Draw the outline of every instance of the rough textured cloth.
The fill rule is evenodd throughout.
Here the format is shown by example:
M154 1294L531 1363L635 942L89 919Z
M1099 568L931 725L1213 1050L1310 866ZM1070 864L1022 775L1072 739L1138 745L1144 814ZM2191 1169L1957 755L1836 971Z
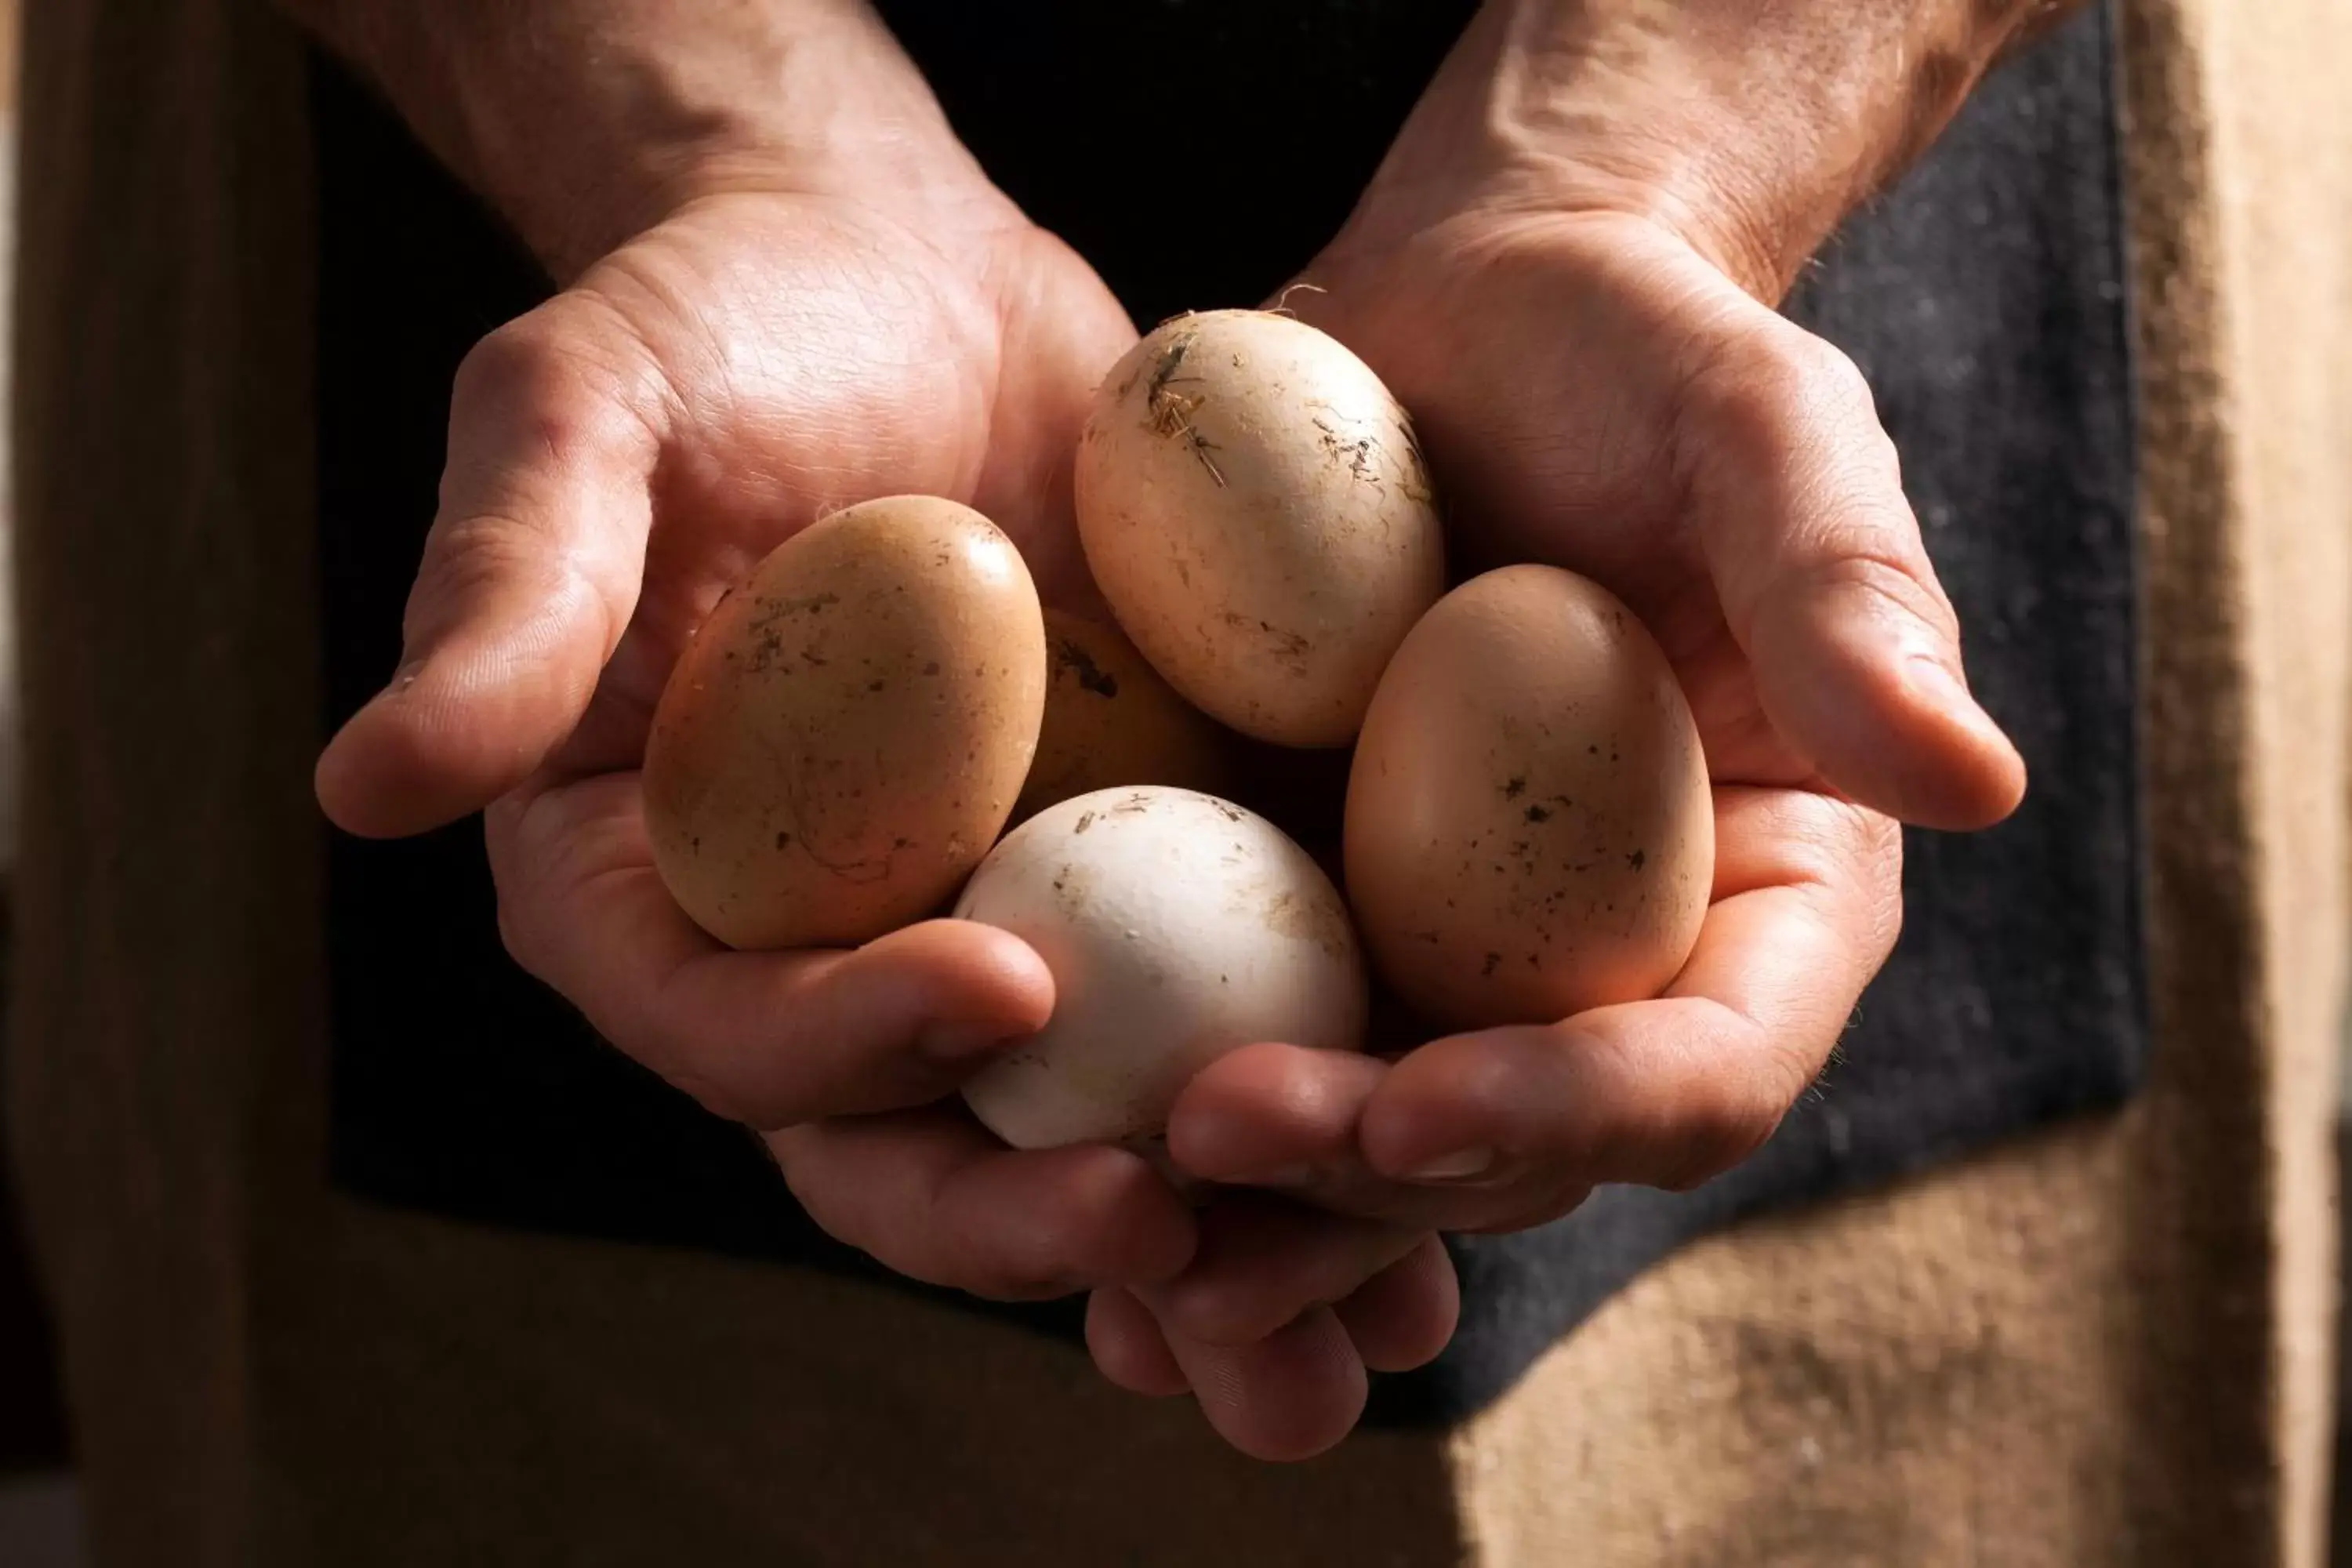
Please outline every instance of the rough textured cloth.
M2227 1565L2316 1562L2326 1423L2327 1123L2345 923L2342 819L2352 456L2345 447L2352 148L2335 102L2352 46L2335 1L2137 0L2126 9L2143 424L2142 578L2154 1072L2132 1107L1896 1185L1714 1236L1650 1269L1457 1431L1374 1433L1313 1466L1266 1469L1222 1453L1188 1412L1111 1394L1069 1347L857 1280L666 1249L504 1234L353 1203L325 1182L320 839L304 784L316 724L306 144L299 52L249 0L50 0L29 16L20 552L31 762L7 1110L28 1215L59 1313L99 1552L105 1563L1034 1563L1921 1564Z
M1831 247L1790 308L1862 362L1903 456L1906 484L1969 641L1973 681L2026 752L2035 787L2018 818L1981 837L1908 836L1905 938L1843 1043L1840 1060L1760 1156L1693 1194L1609 1188L1560 1225L1454 1244L1465 1283L1463 1329L1435 1366L1380 1384L1377 1419L1450 1423L1482 1406L1612 1291L1690 1237L1746 1215L1878 1181L2123 1098L2146 1060L2132 605L2130 417L2111 40L2093 15L1990 81L1924 167ZM901 1L888 7L975 153L1027 209L1093 258L1139 319L1266 298L1337 228L1468 7L1353 5L971 6ZM511 966L499 946L478 830L469 824L429 846L337 844L331 861L337 1173L354 1192L474 1219L868 1268L808 1226L762 1152L601 1047L569 1007ZM338 721L369 697L398 658L399 609L434 502L454 366L477 336L537 300L545 286L392 123L331 73L319 94L323 235L320 392L331 716ZM1112 123L1169 131L1165 173L1136 178L1133 137L1067 138L1069 124ZM1075 1336L1077 1302L1014 1315ZM1192 223L1166 221L1179 179L1204 194ZM1104 70L1117 59L1152 59L1149 74Z

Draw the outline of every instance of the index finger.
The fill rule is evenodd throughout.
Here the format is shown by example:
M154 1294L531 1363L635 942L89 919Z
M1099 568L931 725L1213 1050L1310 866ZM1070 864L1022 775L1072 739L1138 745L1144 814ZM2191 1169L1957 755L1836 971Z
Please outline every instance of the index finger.
M966 921L935 921L903 929L853 951L736 952L695 927L660 880L646 840L636 774L616 773L508 797L488 813L487 834L504 938L519 963L571 1000L606 1039L719 1114L769 1131L825 1116L870 1113L927 1103L948 1093L987 1061L994 1047L1035 1031L1051 1016L1055 986L1042 959L1011 933Z

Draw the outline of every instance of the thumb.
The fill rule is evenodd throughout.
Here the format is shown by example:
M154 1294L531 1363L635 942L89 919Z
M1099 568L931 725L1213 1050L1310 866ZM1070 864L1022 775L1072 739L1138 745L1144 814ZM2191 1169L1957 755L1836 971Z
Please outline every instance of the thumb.
M478 810L527 778L576 726L636 605L650 522L650 481L660 442L655 375L634 335L598 300L565 294L484 339L461 364L453 388L448 455L439 507L405 610L403 660L390 685L348 721L319 760L315 786L324 810L339 826L366 837L394 837L424 831Z
M1859 368L1835 348L1751 301L1757 316L1688 383L1678 428L1678 458L1694 519L1731 631L1749 661L1766 718L1832 787L1902 821L1950 831L1985 827L2013 812L2024 791L2024 764L2012 744L1970 695L1963 669L1957 617L1937 580L1902 489L1898 461Z

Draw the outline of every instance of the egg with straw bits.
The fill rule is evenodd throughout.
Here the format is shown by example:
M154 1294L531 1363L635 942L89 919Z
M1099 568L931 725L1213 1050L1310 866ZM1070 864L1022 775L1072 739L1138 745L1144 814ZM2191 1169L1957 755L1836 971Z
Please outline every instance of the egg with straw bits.
M1276 311L1223 310L1177 317L1141 341L1112 369L1097 393L1076 454L1074 502L1087 563L1123 630L1172 687L1213 718L1257 740L1299 748L1341 747L1354 737L1388 658L1444 586L1444 550L1433 489L1405 412L1366 363L1328 335Z

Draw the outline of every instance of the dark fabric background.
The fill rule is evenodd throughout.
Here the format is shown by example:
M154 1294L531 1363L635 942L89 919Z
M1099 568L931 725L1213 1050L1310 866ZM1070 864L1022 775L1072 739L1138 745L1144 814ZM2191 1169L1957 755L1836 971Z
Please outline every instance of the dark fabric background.
M1375 1420L1451 1421L1483 1404L1612 1291L1687 1238L1738 1218L1921 1168L2043 1122L2120 1102L2146 1065L2135 753L2131 423L2108 22L2090 15L1990 82L1926 164L1832 247L1789 309L1858 358L1876 388L1932 551L1969 630L1972 675L2033 766L2033 795L2012 823L1974 837L1908 837L1906 934L1822 1083L1757 1160L1692 1194L1607 1189L1568 1220L1519 1237L1459 1242L1465 1309L1458 1341L1433 1369L1378 1384ZM990 170L1036 216L1091 257L1144 323L1182 309L1256 302L1330 234L1470 6L1459 1L1270 5L1259 0L1067 5L901 0L884 6ZM623 1059L501 953L476 823L418 842L331 846L334 1174L352 1193L488 1223L874 1270L813 1231L757 1147ZM316 79L321 176L320 520L330 722L355 709L395 663L400 605L432 510L452 370L472 340L544 295L544 280L364 95L323 64ZM1075 1302L1007 1313L1054 1333L1076 1331Z

